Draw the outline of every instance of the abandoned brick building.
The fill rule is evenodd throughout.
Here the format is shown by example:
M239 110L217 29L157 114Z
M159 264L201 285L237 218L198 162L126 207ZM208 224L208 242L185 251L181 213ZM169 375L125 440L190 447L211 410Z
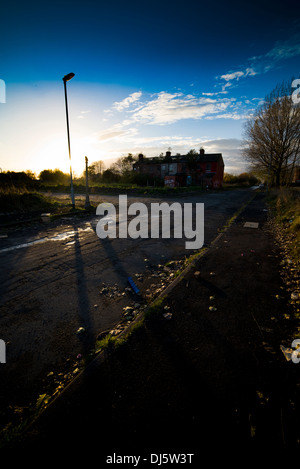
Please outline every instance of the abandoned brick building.
M149 175L149 177L163 181L165 186L174 187L196 185L204 188L207 187L216 189L222 187L224 172L224 161L221 153L206 154L204 149L200 149L199 154L177 155L172 156L170 151L167 151L165 156L147 158L141 153L137 162L133 164L133 170L141 174Z

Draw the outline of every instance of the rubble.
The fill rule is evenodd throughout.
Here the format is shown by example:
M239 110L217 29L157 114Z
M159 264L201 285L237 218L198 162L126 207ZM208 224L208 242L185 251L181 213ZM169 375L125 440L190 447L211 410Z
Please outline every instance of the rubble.
M122 296L122 292L120 290L118 285L116 284L111 286L107 286L104 282L102 285L102 287L99 292L101 296L102 295L103 295L107 298L112 298L112 299L121 297Z

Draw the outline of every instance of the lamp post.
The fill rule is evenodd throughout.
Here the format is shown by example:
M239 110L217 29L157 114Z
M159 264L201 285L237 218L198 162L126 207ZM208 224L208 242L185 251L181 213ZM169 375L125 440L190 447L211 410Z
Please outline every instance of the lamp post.
M65 96L66 114L67 130L68 142L68 146L70 165L70 171L71 191L71 195L72 207L74 210L75 206L74 192L73 185L72 169L71 158L70 140L69 129L68 106L67 99L67 91L66 82L72 79L75 75L74 73L69 73L63 77Z

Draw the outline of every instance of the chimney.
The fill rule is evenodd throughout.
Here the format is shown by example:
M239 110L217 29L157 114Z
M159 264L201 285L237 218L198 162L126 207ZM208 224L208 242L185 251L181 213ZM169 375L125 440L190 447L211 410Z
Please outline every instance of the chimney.
M200 150L200 155L203 156L204 156L205 152L204 148L201 147Z
M166 157L171 157L171 151L167 151L166 153Z
M144 157L143 154L139 154L138 157L139 161L142 161Z

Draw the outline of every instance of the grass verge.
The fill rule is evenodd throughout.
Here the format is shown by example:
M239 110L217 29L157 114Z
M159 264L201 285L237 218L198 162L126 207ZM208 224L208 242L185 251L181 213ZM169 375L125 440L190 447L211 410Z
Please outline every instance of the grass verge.
M290 254L297 261L300 257L300 192L294 189L284 188L271 191L268 198L269 205L275 222L279 227L283 235L288 239Z

